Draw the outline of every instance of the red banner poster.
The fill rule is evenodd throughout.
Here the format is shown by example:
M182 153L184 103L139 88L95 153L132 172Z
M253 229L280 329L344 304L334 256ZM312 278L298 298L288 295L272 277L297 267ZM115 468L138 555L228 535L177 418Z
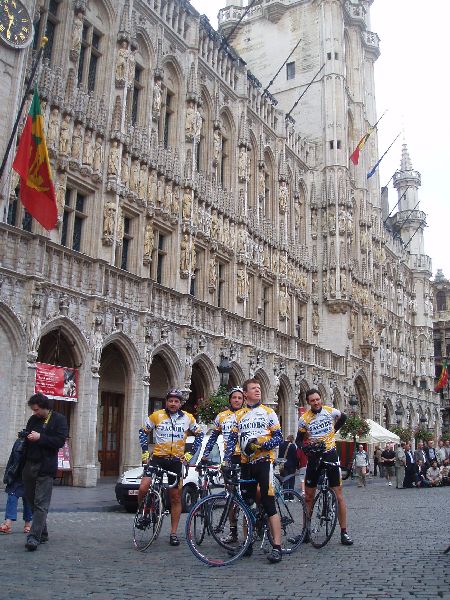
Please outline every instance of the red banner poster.
M57 366L36 362L36 374L35 393L40 392L52 399L77 402L78 398L78 369Z

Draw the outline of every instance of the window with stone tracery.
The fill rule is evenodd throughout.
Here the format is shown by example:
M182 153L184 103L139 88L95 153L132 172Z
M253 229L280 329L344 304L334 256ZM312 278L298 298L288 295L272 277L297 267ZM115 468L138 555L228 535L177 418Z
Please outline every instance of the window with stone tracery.
M45 0L42 7L40 8L39 19L34 25L35 29L33 43L33 49L37 51L44 36L48 39L43 51L43 58L49 60L51 64L53 61L54 50L57 37L59 33L59 25L61 21L63 9L62 0Z
M75 189L67 188L65 195L65 203L62 217L61 232L61 245L72 249L79 252L86 250L84 246L85 228L85 221L87 217L87 199L86 195Z
M164 65L164 79L161 85L161 108L159 118L159 140L162 141L164 148L175 148L177 145L177 129L179 90L179 80L174 66L171 63Z

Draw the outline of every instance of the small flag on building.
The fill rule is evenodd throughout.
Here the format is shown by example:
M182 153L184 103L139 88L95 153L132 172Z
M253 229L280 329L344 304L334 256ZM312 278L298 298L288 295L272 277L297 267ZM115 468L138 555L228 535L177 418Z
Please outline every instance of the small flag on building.
M371 134L374 130L374 128L370 128L368 132L364 135L358 143L354 151L351 155L350 158L354 165L358 165L359 160L360 152L363 148Z
M30 109L18 146L16 154L12 167L20 176L20 185L19 198L26 209L46 230L51 230L56 227L58 215L55 192L51 174L51 169L44 134L44 123L37 88L35 89Z
M374 175L378 167L383 159L389 151L394 144L396 140L397 140L401 133L400 131L398 134L392 142L387 149L382 155L381 157L367 174L367 179L368 179Z
M447 361L446 359L442 366L442 370L438 381L435 387L435 392L438 392L444 388L447 384L449 379L448 374L448 368Z

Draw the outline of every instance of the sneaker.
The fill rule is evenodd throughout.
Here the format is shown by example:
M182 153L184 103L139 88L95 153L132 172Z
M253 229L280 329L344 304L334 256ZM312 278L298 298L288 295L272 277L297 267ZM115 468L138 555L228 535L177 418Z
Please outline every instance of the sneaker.
M29 551L34 551L38 548L39 544L38 540L33 536L28 536L25 546Z
M244 557L248 557L252 556L253 552L253 544L250 544L246 550L243 555Z
M310 543L310 534L308 530L305 534L303 541L303 543Z
M272 548L270 552L267 557L268 561L271 563L279 563L282 559L282 553L280 549L276 548Z
M233 531L230 531L228 535L222 538L221 537L221 542L226 543L224 544L233 543L237 543L238 541L238 539L237 532Z
M46 543L49 539L49 537L48 532L43 532L41 535L40 539L40 543Z
M341 544L351 546L349 545L353 545L354 542L353 541L348 534L349 533L341 533Z
M177 535L175 534L170 534L169 543L172 546L179 546L180 544L180 542Z
M229 556L233 556L237 554L242 548L242 544L240 544L240 545L233 549L228 549L227 552ZM248 557L252 556L253 552L253 544L250 544L242 556L247 557Z
M392 486L392 483L390 482L388 482L388 486Z

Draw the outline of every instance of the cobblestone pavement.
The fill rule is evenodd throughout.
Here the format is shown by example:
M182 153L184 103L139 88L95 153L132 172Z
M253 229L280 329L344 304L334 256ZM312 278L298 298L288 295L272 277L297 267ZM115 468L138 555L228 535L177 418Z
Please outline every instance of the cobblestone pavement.
M25 550L20 520L12 535L3 535L0 539L0 597L10 600L55 599L125 600L131 598L190 600L207 598L211 600L285 600L289 599L328 600L363 600L450 599L450 555L442 552L450 543L450 487L431 490L398 490L388 487L380 480L371 480L367 489L358 489L353 482L345 482L345 494L349 509L349 530L356 542L352 547L340 546L338 531L326 548L317 551L308 544L278 565L270 565L260 551L230 567L210 569L194 558L184 542L178 549L168 546L168 518L164 522L162 534L147 553L139 553L132 548L131 534L133 517L117 508L113 502L113 482L94 489L56 488L49 523L50 541L32 553ZM6 495L1 493L2 510Z

